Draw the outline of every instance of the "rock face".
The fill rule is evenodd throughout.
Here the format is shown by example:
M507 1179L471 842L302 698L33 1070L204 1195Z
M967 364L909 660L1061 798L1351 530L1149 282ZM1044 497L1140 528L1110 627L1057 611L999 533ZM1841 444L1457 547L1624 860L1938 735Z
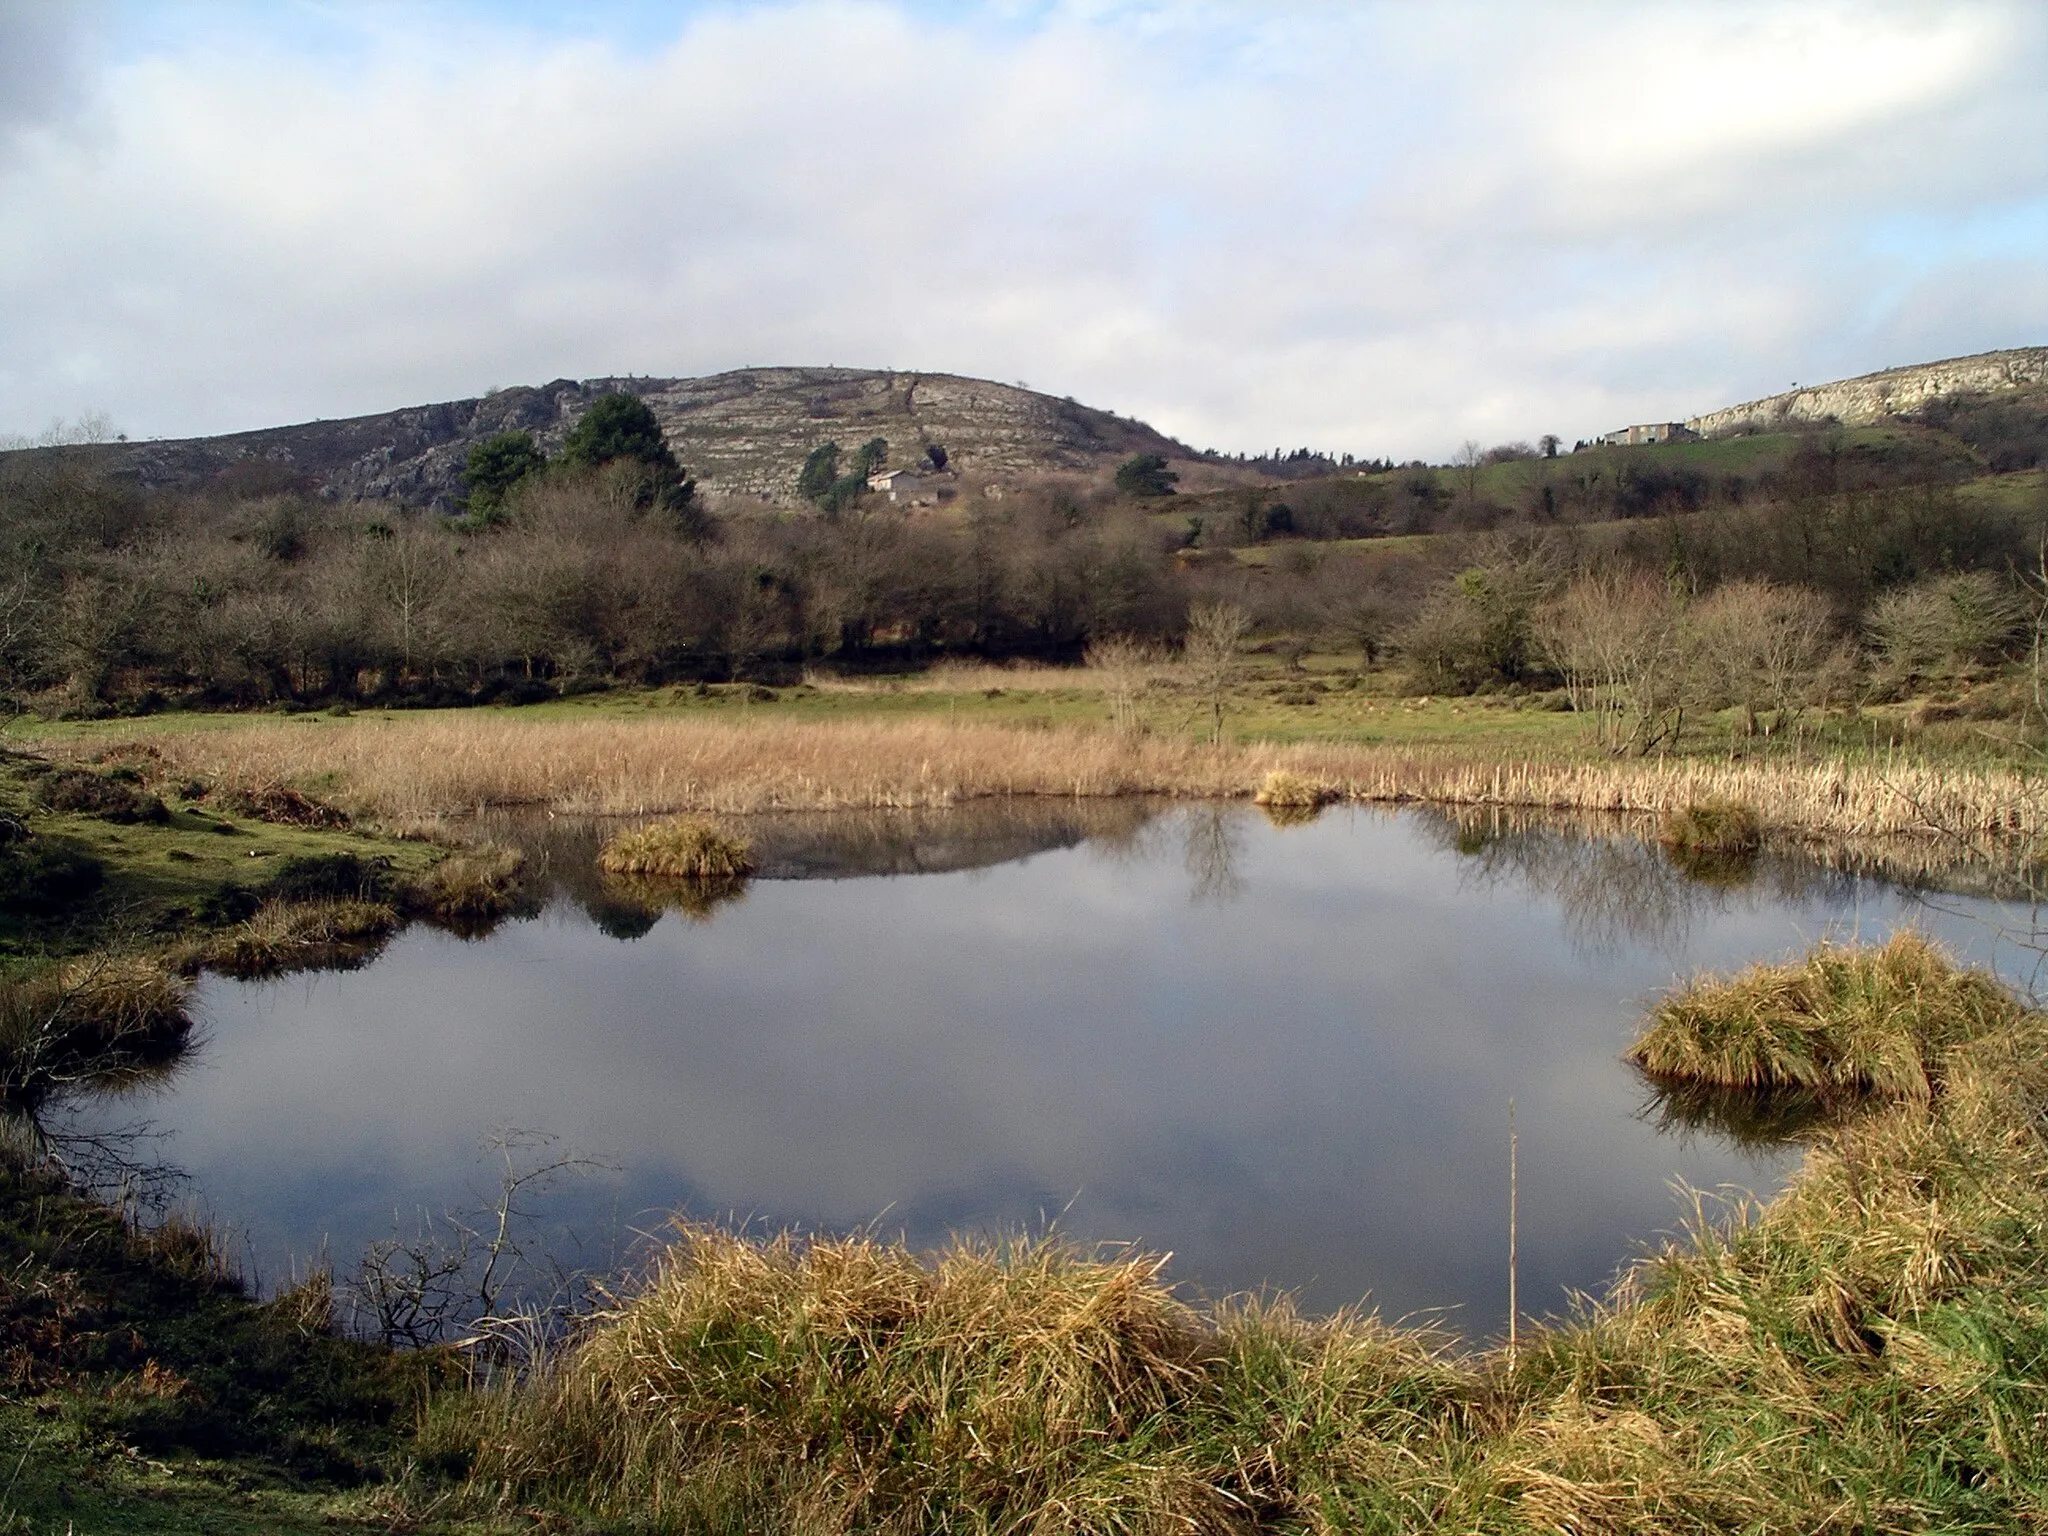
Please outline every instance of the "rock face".
M1776 395L1692 417L1686 425L1705 436L1750 429L1773 430L1789 423L1835 421L1857 426L1911 411L1931 400L1950 394L1990 393L2048 381L2048 348L2026 348L1984 353L1955 359L1885 370L1845 380Z
M113 471L152 488L195 489L240 466L273 465L332 500L387 500L451 510L470 445L501 430L526 429L551 453L595 397L622 390L641 396L661 422L674 453L703 490L785 503L794 500L797 471L812 447L835 440L847 455L874 436L887 439L891 465L915 464L933 444L943 445L956 469L1000 476L1059 470L1094 472L1139 452L1193 461L1195 452L1141 423L1014 386L957 376L822 368L765 368L683 379L607 378L504 389L488 396L363 417L185 440L99 445L89 450Z

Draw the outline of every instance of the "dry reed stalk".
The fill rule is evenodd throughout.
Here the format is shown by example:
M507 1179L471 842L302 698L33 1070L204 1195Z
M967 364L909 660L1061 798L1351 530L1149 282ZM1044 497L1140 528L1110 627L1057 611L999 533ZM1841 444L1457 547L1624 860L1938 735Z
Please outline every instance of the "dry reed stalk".
M1938 836L1986 853L2048 839L2048 796L2037 781L2011 770L1823 763L1672 761L1511 761L1470 749L1358 744L1257 744L1212 748L1186 738L1079 729L1033 729L936 721L518 720L495 715L353 717L318 728L264 723L229 731L156 734L141 726L131 739L151 741L177 769L235 783L320 782L353 808L387 820L416 820L484 805L539 805L572 813L635 814L941 806L979 797L1153 795L1242 798L1276 769L1326 784L1346 799L1666 815L1710 799L1764 807L1774 828L1793 835L1840 837Z

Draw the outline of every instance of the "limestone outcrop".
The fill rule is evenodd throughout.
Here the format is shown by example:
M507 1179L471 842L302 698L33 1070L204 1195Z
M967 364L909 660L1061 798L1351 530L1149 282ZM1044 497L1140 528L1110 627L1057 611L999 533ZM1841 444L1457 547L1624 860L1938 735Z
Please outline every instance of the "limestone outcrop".
M1746 430L1775 430L1791 424L1836 420L1848 425L1862 425L1911 411L1931 400L1950 394L1989 393L2048 382L2048 346L2007 350L1885 370L1845 380L1787 392L1691 417L1685 425L1706 437Z
M594 398L615 389L643 397L661 422L675 454L704 491L775 502L793 501L796 474L809 450L830 439L848 453L877 435L888 440L891 464L913 464L934 444L944 445L954 469L999 477L1059 470L1094 472L1141 452L1194 461L1194 451L1139 422L1012 385L945 374L793 367L744 369L703 378L602 378L499 390L487 396L362 417L194 439L98 445L89 450L115 472L152 488L197 489L239 465L273 465L330 500L391 501L450 510L460 489L458 479L472 444L499 431L525 429L552 452Z

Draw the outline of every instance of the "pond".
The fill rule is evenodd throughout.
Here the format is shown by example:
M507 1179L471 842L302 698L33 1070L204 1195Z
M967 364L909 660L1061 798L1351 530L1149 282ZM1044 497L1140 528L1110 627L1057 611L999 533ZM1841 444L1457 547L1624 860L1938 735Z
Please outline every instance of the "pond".
M1307 825L1274 826L1248 807L1111 803L757 820L761 873L734 900L661 911L603 884L593 870L599 827L546 819L499 823L547 876L544 910L474 941L415 927L360 970L201 986L204 1043L158 1097L92 1113L148 1116L207 1213L239 1229L266 1284L321 1251L344 1273L367 1242L490 1192L489 1138L511 1130L605 1160L532 1192L531 1213L580 1264L613 1270L672 1212L777 1227L873 1228L924 1245L956 1232L1045 1228L1173 1253L1169 1276L1197 1295L1280 1287L1318 1311L1363 1302L1390 1316L1429 1315L1474 1339L1496 1335L1506 1319L1509 1100L1519 1127L1520 1293L1526 1313L1556 1312L1688 1214L1678 1186L1775 1191L1795 1158L1658 1129L1641 1081L1619 1060L1647 1001L1680 976L1916 923L1980 960L2005 909L1985 897L1940 898L1800 859L1769 857L1737 878L1693 880L1622 830L1335 808Z

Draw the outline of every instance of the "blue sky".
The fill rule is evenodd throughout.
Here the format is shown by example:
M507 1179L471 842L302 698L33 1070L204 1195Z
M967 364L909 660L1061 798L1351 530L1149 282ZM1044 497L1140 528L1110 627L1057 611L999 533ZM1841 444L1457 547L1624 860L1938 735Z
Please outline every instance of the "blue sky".
M1402 457L1687 414L1785 387L1898 363L2048 341L2048 8L2033 3L1339 4L1335 0L953 5L856 0L739 4L58 3L0 0L0 435L95 411L136 436L208 432L377 410L566 375L703 373L749 364L826 362L996 376L1140 416L1200 446L1253 450L1284 444Z

